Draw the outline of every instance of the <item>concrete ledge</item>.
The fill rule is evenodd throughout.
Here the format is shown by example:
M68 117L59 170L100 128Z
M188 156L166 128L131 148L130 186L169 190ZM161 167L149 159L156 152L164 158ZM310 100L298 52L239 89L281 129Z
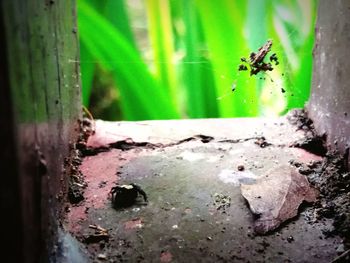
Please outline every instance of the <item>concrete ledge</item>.
M131 138L136 142L147 141L151 143L170 143L177 141L196 135L200 134L213 137L217 139L240 139L263 136L269 141L274 144L289 144L303 137L303 132L298 130L289 123L285 117L278 118L246 118L224 119L205 119L183 120L151 121L127 122L111 122L96 120L96 134L88 139L88 146L95 147L105 146L110 143L127 138Z
M92 261L102 258L115 262L122 260L136 262L215 262L219 261L232 262L330 262L337 254L336 250L341 241L336 237L325 237L323 232L332 226L329 221L315 221L313 207L302 208L300 216L285 224L272 234L267 236L255 236L252 229L254 219L246 203L241 195L239 186L242 181L253 180L266 173L271 169L283 165L288 165L291 160L307 163L322 158L298 148L290 147L291 143L302 138L304 134L288 123L285 117L273 119L264 119L258 118L131 122L96 122L96 134L88 140L89 147L102 147L114 142L114 146L94 155L85 157L80 168L84 175L88 184L85 194L85 201L76 206L72 206L67 215L67 227L71 233L83 242L90 254ZM141 198L134 206L117 210L113 208L108 194L117 181L121 184L136 183L147 193L149 201L146 205ZM214 198L215 194L230 195L231 203L224 211L217 208ZM109 239L92 242L90 237L97 233L90 228L97 225L108 232ZM261 137L265 137L267 145L261 145ZM211 136L210 140L196 135Z

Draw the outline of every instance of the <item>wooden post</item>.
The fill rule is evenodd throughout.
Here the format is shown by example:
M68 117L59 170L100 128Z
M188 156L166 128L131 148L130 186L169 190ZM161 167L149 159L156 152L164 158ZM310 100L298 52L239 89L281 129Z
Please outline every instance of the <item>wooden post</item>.
M340 151L347 159L350 168L349 148L350 146L350 77L349 79L350 67L349 51L350 43L350 2L343 0L336 0L332 1L324 0L319 1L318 15L315 36L314 56L311 98L307 108L310 116L314 121L315 126L318 133L326 135L330 148Z
M75 1L33 0L2 0L0 6L0 31L1 59L0 68L1 94L0 98L1 142L3 147L0 151L1 187L1 214L2 238L4 246L1 255L3 262L46 262L53 256L60 213L64 199L67 179L63 172L64 158L69 155L69 145L76 141L81 107L80 91L79 54L76 19Z

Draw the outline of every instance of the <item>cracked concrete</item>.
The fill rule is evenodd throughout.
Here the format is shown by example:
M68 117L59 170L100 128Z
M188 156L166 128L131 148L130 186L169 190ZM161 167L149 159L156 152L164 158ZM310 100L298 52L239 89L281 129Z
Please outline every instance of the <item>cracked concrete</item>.
M337 248L342 242L338 237L327 237L322 233L331 227L331 223L325 220L316 221L312 206L302 208L298 217L284 224L272 234L265 236L256 236L253 231L253 217L240 192L239 185L243 182L251 182L272 168L288 163L292 160L305 163L322 158L301 149L288 147L304 136L303 131L298 131L283 118L272 119L221 119L137 122L96 122L96 134L88 139L88 147L102 149L104 151L89 152L94 155L85 157L80 168L88 185L83 203L70 207L66 221L66 229L76 237L86 248L91 262L184 262L329 262L337 256ZM140 199L133 207L117 210L113 209L108 194L114 183L136 183L144 189L150 199L147 204ZM94 243L84 244L84 240L91 232L90 225L98 225L108 231L109 239ZM218 210L214 197L216 193L231 197L230 206ZM259 141L263 136L267 141L266 147L262 147Z

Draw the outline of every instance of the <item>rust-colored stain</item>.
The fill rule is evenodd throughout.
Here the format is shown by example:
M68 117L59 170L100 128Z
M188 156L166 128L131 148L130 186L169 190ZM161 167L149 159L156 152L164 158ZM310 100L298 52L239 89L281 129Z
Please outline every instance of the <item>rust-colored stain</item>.
M79 232L81 229L81 225L80 223L85 220L86 220L87 216L85 208L85 206L73 206L67 214L67 218L68 226L69 231L75 233Z
M117 168L121 163L123 161L119 160L120 151L114 149L108 152L97 154L99 155L84 158L83 162L80 168L85 177L86 182L88 183L88 187L85 191L85 197L86 203L91 203L91 207L96 208L101 208L105 206L108 201L109 203L108 195L110 190L117 180L116 172ZM110 160L115 158L115 162L106 162L106 160Z
M169 262L173 261L172 260L172 254L168 251L164 251L166 252L162 252L160 256L160 261L164 263Z
M307 163L313 161L322 161L322 156L319 156L309 152L303 149L299 148L289 148L289 149L298 159L298 161L305 163Z
M124 223L124 228L127 229L131 229L142 228L143 224L142 225L142 220L140 218L136 218L134 219L133 219Z

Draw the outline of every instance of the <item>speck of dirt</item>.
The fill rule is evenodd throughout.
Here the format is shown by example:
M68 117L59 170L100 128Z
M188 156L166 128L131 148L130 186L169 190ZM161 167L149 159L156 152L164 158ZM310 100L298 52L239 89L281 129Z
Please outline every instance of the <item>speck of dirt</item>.
M257 139L253 142L261 148L264 148L271 145L271 144L267 142L265 137L261 136L263 137L255 138Z
M287 239L288 242L290 243L294 241L294 240L293 236L288 236Z

